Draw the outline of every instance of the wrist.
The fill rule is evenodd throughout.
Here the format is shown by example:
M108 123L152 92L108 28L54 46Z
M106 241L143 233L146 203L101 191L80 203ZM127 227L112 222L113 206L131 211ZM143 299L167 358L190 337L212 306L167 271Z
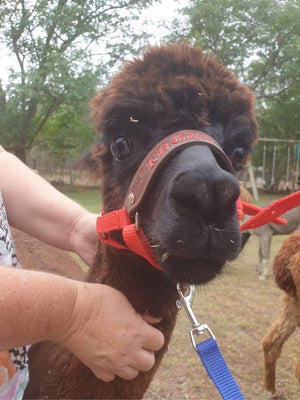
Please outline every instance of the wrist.
M50 291L54 290L53 293L47 315L47 340L51 340L62 344L66 332L68 331L73 322L74 316L74 310L75 310L78 297L78 282L74 280L64 277L54 276L53 289L51 290L51 283L50 286Z
M103 290L104 285L98 284L96 285L84 282L77 281L76 284L76 298L71 312L67 321L63 326L63 329L58 331L56 337L52 339L68 348L72 352L77 353L79 348L82 348L86 345L87 337L86 331L91 321L96 321L99 316L101 308L105 302L103 296L105 296L105 290ZM97 306L94 306L96 302Z
M49 334L49 339L58 343L65 345L69 337L72 336L72 332L76 329L79 298L79 290L77 281L72 281L72 285L70 285L67 296L69 305L66 308L66 312L63 318L58 319L54 319L54 323L51 330Z
M69 230L68 229L68 234L69 238L71 251L78 253L78 247L80 246L80 242L82 238L82 230L81 228L84 222L85 216L86 211L82 208L77 214L73 221L71 222L73 222Z
M74 223L70 232L70 238L71 248L73 252L77 253L82 260L89 266L92 266L95 258L97 247L98 241L98 237L96 231L96 223L97 215L89 212L83 209L76 219Z

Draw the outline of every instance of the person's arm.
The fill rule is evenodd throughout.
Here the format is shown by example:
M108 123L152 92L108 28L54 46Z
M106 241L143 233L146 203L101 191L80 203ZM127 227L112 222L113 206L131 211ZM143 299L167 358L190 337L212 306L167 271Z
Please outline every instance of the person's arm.
M87 212L84 208L61 193L50 184L20 161L17 157L7 152L0 145L0 185L10 225L27 233L49 244L64 250L76 252L90 266L94 259L97 245L96 224L97 215L92 213Z
M163 344L163 337L162 333L148 324L134 310L126 298L118 291L105 285L80 282L42 272L31 271L5 267L0 267L0 351L48 339L63 344L94 372L96 376L105 381L110 381L117 375L125 379L132 379L141 371L148 371L154 365L154 356L153 351L160 349ZM149 316L148 323L155 323L160 321Z

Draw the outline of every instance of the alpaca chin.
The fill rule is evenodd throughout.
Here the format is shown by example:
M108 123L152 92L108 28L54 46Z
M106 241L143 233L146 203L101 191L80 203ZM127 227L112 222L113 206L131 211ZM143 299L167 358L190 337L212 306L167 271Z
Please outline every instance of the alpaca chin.
M198 285L207 283L218 275L221 271L225 264L226 260L222 259L209 260L205 261L205 259L200 260L188 261L178 259L174 259L171 255L166 262L162 264L164 270L170 279L176 282L194 284Z

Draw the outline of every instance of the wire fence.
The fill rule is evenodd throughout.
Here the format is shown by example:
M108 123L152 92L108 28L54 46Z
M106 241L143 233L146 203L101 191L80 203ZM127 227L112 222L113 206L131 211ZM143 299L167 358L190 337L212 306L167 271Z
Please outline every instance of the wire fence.
M252 163L255 180L255 184L257 188L262 188L270 192L281 192L290 193L299 189L300 159L300 141L297 140L260 138L255 148L255 151L252 157Z
M300 140L260 138L255 147L251 162L242 174L238 176L241 183L247 188L251 188L255 199L257 199L257 189L263 190L276 193L290 193L300 189ZM44 176L53 183L62 183L70 185L78 185L99 186L99 181L91 180L87 173L75 167L76 160L65 162L58 162L45 154L41 155L35 159L31 159L30 166Z

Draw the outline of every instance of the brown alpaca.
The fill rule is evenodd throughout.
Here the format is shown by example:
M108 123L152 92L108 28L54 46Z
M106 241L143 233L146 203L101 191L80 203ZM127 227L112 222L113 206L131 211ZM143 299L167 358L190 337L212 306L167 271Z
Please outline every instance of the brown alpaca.
M42 343L32 346L29 356L30 379L25 398L135 399L141 398L148 387L168 345L175 324L177 312L176 302L177 298L176 282L185 283L205 284L219 273L227 261L235 258L240 251L241 239L235 203L239 194L238 180L225 167L221 157L204 144L194 144L177 151L163 165L139 209L139 222L152 248L162 272L155 268L143 258L131 252L100 243L96 261L88 276L88 281L105 283L122 291L132 303L137 312L162 317L162 321L156 326L163 332L165 339L164 348L156 354L156 364L150 372L142 373L131 382L117 378L109 384L99 380L79 360L63 347L53 343ZM236 80L232 73L212 57L204 56L201 50L184 45L152 47L145 52L142 58L127 62L122 69L92 101L93 115L101 143L93 149L87 161L101 177L101 196L104 206L104 214L122 208L125 196L134 174L142 160L159 141L180 130L201 130L216 140L223 149L236 170L243 165L257 136L257 125L254 113L254 99L250 91ZM123 242L119 231L112 235L117 241Z
M253 199L250 193L244 186L240 186L240 194L241 200L248 203L252 203L253 201Z
M263 347L265 363L265 370L264 385L270 392L275 393L275 379L276 361L280 356L282 348L284 344L295 330L300 324L300 231L296 231L285 240L280 250L274 260L273 267L274 277L275 281L280 288L285 291L282 310L278 318L272 325L269 331L263 339L262 343ZM295 368L295 374L300 384L300 360Z

